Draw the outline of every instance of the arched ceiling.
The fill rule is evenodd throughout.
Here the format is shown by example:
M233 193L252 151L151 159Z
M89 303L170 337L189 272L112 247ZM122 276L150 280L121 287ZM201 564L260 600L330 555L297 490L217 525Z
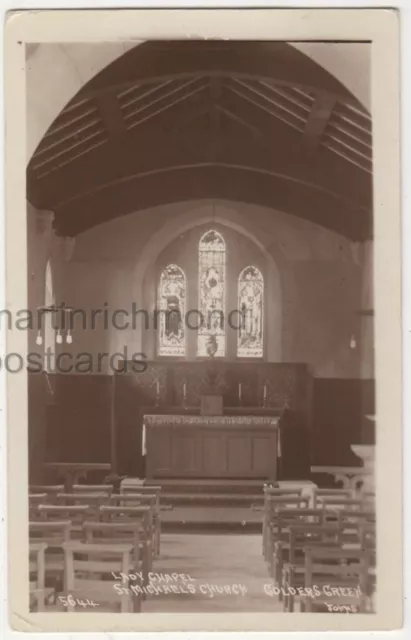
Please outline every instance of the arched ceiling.
M223 198L261 204L310 220L355 240L362 240L372 235L371 196L372 179L371 148L371 119L363 106L334 76L295 48L283 42L176 41L172 42L148 42L130 50L91 79L76 95L54 121L37 148L28 166L28 198L36 207L54 210L56 231L62 235L75 235L108 219L163 203L202 198Z

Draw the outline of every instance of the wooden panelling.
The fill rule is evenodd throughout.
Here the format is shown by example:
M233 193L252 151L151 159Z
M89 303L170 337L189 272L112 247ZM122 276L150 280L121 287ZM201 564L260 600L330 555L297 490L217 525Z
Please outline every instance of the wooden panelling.
M319 465L358 465L358 459L351 451L351 444L361 444L363 440L363 435L364 414L374 414L374 381L370 380L346 379L314 379L313 408L311 436L311 446L312 464Z

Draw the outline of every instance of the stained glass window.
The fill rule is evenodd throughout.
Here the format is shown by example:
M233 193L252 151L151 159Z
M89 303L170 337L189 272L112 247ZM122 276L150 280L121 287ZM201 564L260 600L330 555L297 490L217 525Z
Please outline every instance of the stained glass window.
M185 275L181 268L174 264L169 264L162 272L159 285L159 312L158 316L159 324L159 335L158 354L162 356L185 356L185 311L186 289L186 280Z
M209 356L224 357L226 352L226 341L224 315L225 311L225 284L226 262L226 246L223 237L216 230L208 230L201 238L199 244L199 289L198 293L199 303L199 324L197 348L197 356Z
M264 282L262 274L259 269L254 266L248 266L242 270L239 276L238 283L238 308L241 313L240 316L237 347L237 356L242 357L263 357L263 318Z

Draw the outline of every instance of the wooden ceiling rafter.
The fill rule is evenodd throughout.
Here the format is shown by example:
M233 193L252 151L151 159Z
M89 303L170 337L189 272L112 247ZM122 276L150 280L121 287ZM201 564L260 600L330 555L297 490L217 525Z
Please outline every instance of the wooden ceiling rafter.
M276 82L268 82L260 78L259 83L264 87L272 92L281 96L285 99L299 106L309 109L315 98L315 93L309 93L300 89L295 86L290 86L274 83Z
M58 138L46 146L39 147L33 157L37 159L67 141L73 138L73 136L80 134L89 129L102 123L100 118L95 118L88 122L76 130L66 134L62 137ZM38 166L37 163L32 166L35 168Z
M352 140L356 143L367 149L372 150L372 144L371 133L367 141L366 136L360 136L350 128L346 126L344 127L334 121L330 120L328 124L328 128L330 131L334 131L343 136L347 137Z
M204 79L196 77L185 82L179 83L171 89L162 93L158 96L147 103L131 111L126 111L122 109L124 118L126 125L129 120L132 127L133 123L133 118L141 113L147 112L148 118L161 113L164 109L174 105L182 100L186 99L192 95L191 90L187 90L193 85L200 84L200 81L203 80L202 85L204 85ZM149 110L157 105L166 102L160 109ZM169 99L176 95L181 94L178 98L177 103Z
M152 112L150 112L138 120L130 122L130 123L126 129L130 130L137 126L142 124L147 121L160 114L183 102L206 89L208 85L203 82L203 84L187 92L171 101L167 102L166 104Z
M159 91L164 89L175 81L170 79L162 82L143 84L134 85L125 91L118 92L114 89L111 91L117 94L119 102L122 108L125 109ZM128 96L134 93L135 95L129 99L123 100ZM136 94L139 90L140 94Z
M221 43L216 53L214 43L197 44L187 58L191 43L168 43L159 50L149 42L123 57L92 80L63 110L47 132L29 164L27 181L29 198L35 206L56 210L58 230L69 229L75 233L99 222L99 207L102 207L101 219L123 214L108 210L117 198L137 198L136 207L150 206L150 188L161 189L162 179L166 185L164 198L173 198L173 176L179 176L177 190L182 197L185 172L188 183L193 175L200 192L187 185L188 195L204 197L209 183L211 193L236 197L236 180L251 181L244 198L252 198L252 188L262 189L257 201L262 204L284 206L289 213L294 206L296 214L341 232L346 224L347 237L363 237L366 229L372 227L369 216L371 206L372 144L371 118L338 81L283 43L273 46L257 45L247 44L247 55L242 44ZM335 198L339 199L335 209L340 217L346 209L347 222L326 217ZM266 48L272 50L273 60L268 64ZM351 186L349 199L345 198L346 184ZM129 203L118 207L125 214ZM321 192L329 205L321 202ZM209 176L203 182L202 171Z
M336 95L324 92L318 94L312 105L310 113L307 119L304 134L309 146L313 149L318 147L328 124L333 110L336 103Z
M216 104L215 108L228 118L237 124L250 131L257 136L260 137L263 135L262 131L254 124L252 124L239 116L229 109L226 108L220 104Z
M371 175L372 173L372 167L367 167L364 162L361 162L352 157L349 156L345 153L332 141L325 141L321 143L323 146L344 159L345 160L361 169L361 170L365 171Z
M49 170L38 174L37 178L39 179L45 178L51 174L65 167L70 164L74 161L79 159L83 156L89 153L103 145L108 143L105 137L104 139L97 141L90 145L85 149L76 153L76 155L69 158L60 162L56 166Z
M82 139L72 143L68 147L64 148L57 153L43 161L39 163L34 163L33 169L38 169L45 165L55 161L62 156L67 155L71 151L96 138L100 136L104 136L107 141L108 139L107 134L105 130L99 130L94 132ZM76 159L73 156L72 160Z
M47 131L44 137L42 142L47 139L47 138L57 134L61 131L67 128L73 126L77 122L85 118L98 114L98 110L97 106L89 101L87 101L91 106L85 111L81 112L76 116L64 122L63 114L65 117L66 113L62 113L56 120L53 124L51 128Z
M45 191L36 180L33 186L37 192L36 201L41 208L55 208L70 200L75 184L75 194L80 198L85 197L89 189L99 188L115 176L122 178L132 171L154 170L182 163L187 166L207 161L207 146L209 142L209 131L195 128L183 130L176 139L171 129L164 128L164 123L173 123L175 114L169 114L167 120L163 119L161 128L152 125L151 129L144 127L125 134L122 138L109 141L105 148L71 167L69 173L55 175ZM282 173L304 179L323 190L327 188L344 197L344 182L351 184L354 201L362 202L365 207L367 200L367 191L358 180L359 176L352 172L348 163L340 168L334 157L326 158L319 154L309 158L299 141L300 134L289 128L282 128L274 118L264 114L264 118L257 120L263 127L264 136L249 136L243 141L234 130L225 132L224 145L218 158L220 162L241 164L245 166L258 167L269 172ZM255 117L254 109L245 102L243 111L238 112L249 121L250 113ZM181 118L192 113L191 105L185 103ZM271 132L267 128L267 119L274 127ZM42 193L47 195L47 200L38 201ZM144 154L135 154L135 148L144 150ZM112 158L117 156L118 160L113 168ZM281 155L273 153L276 147L281 150ZM226 105L227 101L222 100L222 105Z
M233 93L245 100L251 104L258 109L263 111L271 116L276 118L286 124L295 129L301 133L303 132L303 128L276 112L272 109L260 103L236 87L231 85L227 85L228 90Z
M305 123L309 110L306 110L302 107L300 107L303 113L299 113L294 109L281 103L281 101L270 96L256 83L245 82L234 78L233 82L243 88L250 92L262 100L264 104L267 103L275 110L279 109L281 112L285 112L287 115L301 123Z

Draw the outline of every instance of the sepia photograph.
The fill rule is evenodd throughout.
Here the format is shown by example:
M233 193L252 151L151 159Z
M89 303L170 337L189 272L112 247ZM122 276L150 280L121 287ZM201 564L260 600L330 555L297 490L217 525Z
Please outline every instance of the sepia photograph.
M395 142L386 147L389 166L381 166L382 139L375 119L373 49L372 38L292 38L287 30L272 36L218 37L175 35L146 37L148 25L133 37L99 37L97 24L91 42L75 36L73 18L63 39L51 28L43 41L34 34L20 41L19 61L24 59L24 103L18 107L21 144L20 165L24 263L18 263L10 243L14 269L16 299L1 313L1 321L25 349L9 348L3 363L11 388L24 378L26 396L21 406L25 424L14 447L27 446L20 492L24 524L19 532L24 551L26 620L53 618L87 631L84 621L99 614L109 631L126 613L130 630L138 619L156 620L162 614L230 615L234 628L238 614L270 614L274 630L281 613L303 628L327 628L341 618L355 629L379 619L379 585L391 583L381 572L381 544L401 545L399 472L400 458L380 444L390 401L377 363L400 384L400 363L391 369L377 329L376 292L390 293L383 281L385 256L375 250L385 233L375 214L388 216L381 194L376 200L376 170L395 174ZM393 446L400 441L400 387L391 399ZM392 528L379 539L380 519L386 521L392 503ZM377 482L379 451L386 451L383 482ZM394 234L400 210L392 199ZM394 284L391 314L399 311ZM396 353L398 335L393 332L392 353Z

